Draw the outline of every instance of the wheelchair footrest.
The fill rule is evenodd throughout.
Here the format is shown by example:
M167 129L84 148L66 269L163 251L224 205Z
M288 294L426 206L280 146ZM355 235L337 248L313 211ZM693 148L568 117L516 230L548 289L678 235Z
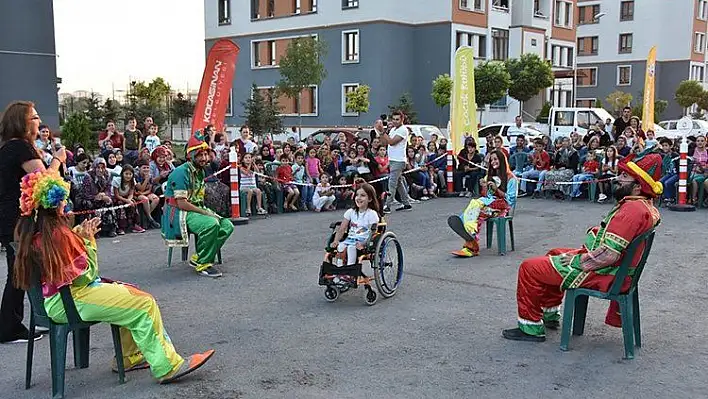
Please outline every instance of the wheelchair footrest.
M332 278L328 278L327 276L343 275L358 278L362 276L362 265L360 264L351 265L338 267L329 262L324 261L321 266L319 276L319 285L330 285Z

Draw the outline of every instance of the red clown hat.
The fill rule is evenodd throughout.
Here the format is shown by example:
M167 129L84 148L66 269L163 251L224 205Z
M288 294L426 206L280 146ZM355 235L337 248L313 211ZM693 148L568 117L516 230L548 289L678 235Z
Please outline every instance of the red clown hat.
M640 185L642 193L650 198L657 197L663 193L663 186L660 180L662 172L662 156L656 153L646 153L638 155L632 154L624 159L618 164L618 168L636 179Z
M193 159L193 153L195 154L203 150L205 151L209 149L208 145L205 141L201 139L201 136L198 131L195 135L192 135L187 144L186 155L187 159Z

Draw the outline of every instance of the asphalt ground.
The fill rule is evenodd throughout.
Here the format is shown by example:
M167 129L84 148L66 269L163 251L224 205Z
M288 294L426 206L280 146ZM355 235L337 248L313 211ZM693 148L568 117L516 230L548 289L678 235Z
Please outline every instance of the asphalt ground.
M224 248L224 277L214 280L198 276L176 256L172 268L167 269L167 252L157 231L99 240L100 269L105 277L136 283L157 298L167 328L177 349L184 355L214 347L218 353L206 366L178 383L162 386L155 383L147 370L128 373L128 382L121 386L109 368L113 350L108 325L92 327L90 368L74 370L72 355L67 357L66 394L73 398L466 398L588 398L605 397L644 398L706 398L708 359L705 309L708 298L706 287L706 227L708 212L676 213L661 209L663 220L640 285L643 344L632 361L623 360L622 331L603 325L606 302L591 299L584 337L572 337L570 352L559 351L559 332L550 332L544 344L513 342L502 339L500 330L515 326L516 314L515 292L517 268L523 258L545 253L551 247L579 247L587 227L597 224L612 205L521 199L515 217L516 251L499 257L494 247L474 259L457 259L448 254L462 243L446 225L446 217L460 212L467 202L466 198L439 199L416 205L412 212L390 214L388 228L398 236L405 252L405 275L397 296L366 307L361 289L343 294L336 303L327 303L316 280L330 223L342 217L340 212L277 215L238 227ZM0 345L0 397L17 399L51 397L49 341L46 337L36 343L32 389L24 390L25 345Z

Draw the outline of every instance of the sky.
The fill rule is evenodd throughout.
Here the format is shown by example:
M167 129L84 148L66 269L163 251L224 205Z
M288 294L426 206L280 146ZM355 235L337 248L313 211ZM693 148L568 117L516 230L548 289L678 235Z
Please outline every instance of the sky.
M124 90L131 79L149 81L156 77L162 77L174 88L179 90L198 89L205 62L203 0L54 0L55 32L58 76L63 80L59 92L68 93L78 90L94 91L110 97L113 87Z

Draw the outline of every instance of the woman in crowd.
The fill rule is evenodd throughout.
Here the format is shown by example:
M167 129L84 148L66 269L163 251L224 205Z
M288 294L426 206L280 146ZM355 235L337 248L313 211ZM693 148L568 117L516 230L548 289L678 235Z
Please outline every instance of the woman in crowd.
M453 175L455 191L460 193L460 197L466 196L471 197L474 190L478 185L480 179L483 175L480 166L483 160L481 156L477 151L477 146L474 139L468 138L465 143L465 147L459 152L457 162L457 169ZM466 177L466 183L463 191L463 183Z
M122 166L118 164L117 158L115 154L114 150L109 150L103 152L100 156L106 160L106 168L110 173L112 178L115 178L121 176Z
M506 161L506 157L502 151L496 150L489 155L489 169L481 187L482 196L471 200L461 216L456 220L457 216L452 217L449 223L453 230L465 240L462 250L452 252L454 255L462 257L471 257L479 255L479 238L480 224L485 222L490 217L504 216L515 206L517 190L517 180L515 176L510 170Z
M76 207L80 210L92 210L113 206L111 175L107 169L105 159L99 157L94 160L93 165L84 179L83 184L76 194ZM101 232L108 237L115 237L117 234L117 222L114 210L108 210L100 213L101 222Z
M158 146L152 153L149 161L150 169L150 174L153 184L158 185L158 186L167 181L167 178L174 168L174 166L168 162L168 156L170 152L165 146Z
M557 192L557 198L563 198L571 195L572 185L568 184L557 184L560 183L569 183L573 181L573 176L577 173L579 161L579 157L578 153L571 145L570 139L566 137L561 140L561 146L554 156L554 168L545 174L545 184L544 189L549 189Z
M126 371L150 367L153 376L162 384L172 382L196 370L213 356L213 350L183 358L178 354L164 328L160 312L153 297L129 284L110 282L101 278L98 271L97 247L94 236L98 232L101 219L97 218L87 220L72 230L64 212L70 186L60 178L56 172L40 172L25 176L22 180L20 205L22 213L16 231L19 251L14 266L16 273L12 281L24 290L29 288L33 268L38 266L40 270L45 311L55 323L67 323L67 318L59 291L61 287L69 286L80 317L85 321L107 322L121 327L121 341Z
M703 190L704 183L708 174L708 152L706 142L706 136L696 136L696 146L693 153L694 168L692 174L692 189L690 201L692 204L703 205L698 203L699 195L699 190Z
M18 101L8 105L2 114L0 121L0 242L5 250L7 265L13 265L15 261L15 252L10 243L14 241L14 229L20 215L20 180L27 174L38 170L42 171L46 169L39 152L34 145L39 135L40 118L32 102ZM31 338L27 329L22 323L24 315L24 290L13 285L14 277L14 267L7 266L7 277L0 307L0 343L23 343L31 339L38 339L42 336L39 332ZM66 160L66 152L63 147L56 150L48 168L57 172Z
M206 178L205 183L205 190L204 203L206 207L212 210L222 217L231 217L230 206L230 190L229 186L223 183L215 173L219 171L221 164L214 149L210 148L208 154L208 161L204 169L204 173ZM228 176L228 173L223 173Z

